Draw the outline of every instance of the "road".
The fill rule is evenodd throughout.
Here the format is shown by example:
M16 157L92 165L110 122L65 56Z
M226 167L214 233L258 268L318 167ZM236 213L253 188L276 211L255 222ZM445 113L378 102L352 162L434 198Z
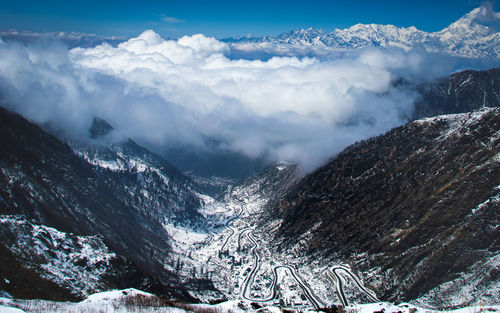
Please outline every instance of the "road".
M315 296L313 292L309 287L298 274L294 268L287 265L282 265L278 266L275 266L273 269L274 274L275 272L274 278L277 282L278 277L276 271L279 268L284 268L289 270L292 276L300 286L309 302L314 306L315 310L317 310L321 307L325 307L324 303Z
M251 300L246 296L249 287L253 282L256 273L260 265L260 256L257 251L258 244L254 237L253 236L253 230L246 232L246 235L249 240L252 244L251 251L254 257L254 263L252 267L251 271L246 278L243 284L241 294L242 297L248 300ZM275 297L272 297L268 300L256 300L262 302L273 300L274 298ZM275 282L273 282L274 286Z
M261 257L259 253L260 246L254 236L254 229L251 227L247 227L240 230L237 240L238 252L241 248L241 240L245 235L251 244L250 251L254 258L254 262L248 275L243 282L240 294L243 299L255 302L266 302L274 300L277 295L277 288L279 276L278 270L283 269L289 272L298 285L302 290L306 298L316 310L326 306L314 293L299 275L294 267L287 265L279 265L272 267L272 282L270 288L269 296L262 298L252 298L249 294L256 275L261 265ZM340 301L343 306L348 306L348 302L344 291L345 281L343 275L339 274L342 272L352 279L361 291L367 295L370 300L377 302L379 301L376 297L373 292L365 288L358 277L351 272L350 268L343 266L335 266L325 271L326 277L334 281L336 288L336 292ZM241 217L244 211L244 203L240 203L241 207L239 213L227 220L225 224L226 228L230 230L230 234L226 238L219 251L224 252L230 239L233 237L236 231L231 226L233 221ZM218 257L221 258L221 252Z
M230 225L232 222L241 216L243 212L243 208L241 208L239 213L228 220L225 225L227 229L229 229L231 233L229 235L225 240L219 251L222 252L223 252L227 244L232 236L234 235L235 231ZM220 257L220 254L219 255Z
M327 271L326 273L327 277L328 277L333 280L336 287L336 290L338 297L340 301L343 306L347 306L348 304L343 288L344 282L342 277L335 272L337 271Z
M253 235L253 229L248 228L243 230L241 234L245 233L248 239L252 243L251 252L254 257L254 263L250 272L244 282L242 288L241 295L244 299L255 302L267 302L276 298L276 287L278 283L278 269L282 268L288 270L292 276L304 293L306 297L316 310L320 308L323 303L319 300L316 297L312 291L298 274L293 267L286 265L277 265L272 268L273 278L270 289L270 295L266 298L252 298L247 295L248 291L254 280L256 274L260 266L260 256L257 250L259 247L258 243Z
M343 277L338 273L342 271L346 273L355 282L359 289L367 295L369 299L375 302L379 301L373 293L373 292L365 288L358 277L354 274L351 271L348 267L342 266L335 266L328 270L326 276L333 280L334 280L336 287L338 296L343 306L347 306L348 302L346 298L343 286L344 286L345 282Z

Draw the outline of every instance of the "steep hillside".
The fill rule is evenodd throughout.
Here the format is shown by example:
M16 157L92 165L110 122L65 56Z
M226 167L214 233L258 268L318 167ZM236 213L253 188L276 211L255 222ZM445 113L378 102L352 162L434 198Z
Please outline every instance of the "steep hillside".
M275 246L282 251L296 251L313 259L349 262L376 291L381 298L396 301L417 299L429 305L443 306L473 302L491 303L499 300L500 265L498 256L500 248L499 218L500 188L500 109L486 108L472 113L442 116L416 121L395 129L384 135L358 143L348 148L324 166L306 177L275 207L268 217L282 222L274 237Z
M152 170L143 175L139 170L116 173L106 168L97 168L74 153L70 147L19 116L0 108L0 144L2 148L0 155L0 214L5 215L20 214L24 218L65 233L71 233L78 236L101 236L104 242L113 252L130 259L143 275L143 278L153 275L161 283L152 283L151 290L175 297L189 298L175 274L166 268L165 257L171 252L170 238L162 223L169 214L165 213L159 217L138 204L143 203L146 196L134 193L136 190L126 188L141 178L152 179ZM15 254L6 241L2 241L3 245ZM18 254L17 258L23 267L22 257ZM171 207L162 207L156 210L169 210ZM163 177L156 177L153 185ZM179 193L188 191L179 188ZM136 285L140 286L142 282L137 280ZM145 152L132 145L138 151ZM16 236L8 233L4 236ZM170 285L176 288L165 287Z
M200 223L201 218L197 210L202 204L204 197L197 190L197 186L187 177L172 165L157 155L142 147L130 139L118 141L112 139L114 129L105 120L95 118L90 130L90 135L93 140L83 143L69 143L75 153L90 164L97 176L105 173L107 184L114 186L115 195L145 219L143 224L166 224L171 223L194 226Z
M140 288L149 288L154 284L154 280L150 279L138 270L131 261L111 251L103 241L102 236L77 236L73 234L61 232L54 228L32 223L21 216L11 216L1 215L0 220L1 256L0 274L3 278L0 282L0 289L17 298L37 298L46 299L73 300L85 298L89 294L98 290L114 289L134 285Z
M471 70L459 72L443 78L417 86L415 91L421 96L416 102L414 113L411 119L417 119L425 117L430 117L438 115L470 112L485 107L495 107L500 106L500 68L495 68L484 71L473 71Z
M264 168L236 184L229 190L226 196L247 203L254 203L259 205L268 205L282 198L290 188L294 186L301 178L301 169L299 165L293 163L283 162L279 162Z

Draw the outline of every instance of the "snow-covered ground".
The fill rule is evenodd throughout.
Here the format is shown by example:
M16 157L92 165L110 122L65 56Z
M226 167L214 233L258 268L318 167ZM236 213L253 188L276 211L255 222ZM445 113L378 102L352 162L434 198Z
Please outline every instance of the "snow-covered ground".
M0 297L0 313L12 313L31 312L42 313L49 312L72 313L93 313L98 312L133 313L137 312L174 313L193 312L198 313L242 313L246 312L275 313L281 313L282 309L277 306L267 306L244 300L232 300L213 305L203 304L186 304L167 302L151 294L134 289L127 289L123 290L116 290L93 294L83 301L74 303L68 302L59 302L39 300L16 300ZM440 313L493 313L500 312L500 305L493 306L477 305L454 310L441 311L431 310L405 303L397 305L384 302L353 305L344 308L345 313L372 313L376 312L397 313L429 313L433 312Z
M279 226L279 221L270 224L269 229L257 228L265 205L269 199L261 193L265 177L246 184L242 184L229 190L222 200L210 202L200 211L212 224L208 233L171 224L163 225L173 239L172 244L176 256L171 268L185 278L209 278L221 293L205 292L192 292L194 296L204 301L215 300L219 298L249 300L265 305L276 305L304 310L341 304L336 292L334 281L325 273L329 269L340 264L330 264L299 258L290 250L277 254L270 245L272 228ZM346 273L341 273L348 300L355 300L362 303L369 302L369 298ZM281 163L276 165L276 171L283 171L292 164Z
M68 288L74 294L78 296L85 296L90 292L103 289L102 277L108 273L112 267L112 263L116 256L106 245L100 236L77 236L73 234L62 232L54 228L35 224L20 216L2 215L0 219L0 231L4 234L11 234L13 239L9 240L4 237L2 244L6 245L10 251L23 258L26 266L42 272L42 277L51 280L60 286Z

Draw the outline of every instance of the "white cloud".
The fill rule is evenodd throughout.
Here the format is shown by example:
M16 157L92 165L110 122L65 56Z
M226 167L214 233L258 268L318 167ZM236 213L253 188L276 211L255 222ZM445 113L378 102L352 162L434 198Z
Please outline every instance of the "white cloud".
M176 18L175 17L163 16L162 19L165 22L170 23L174 23L174 24L178 23L182 23L183 21L182 19Z
M275 160L299 161L310 167L315 166L354 141L378 134L402 123L412 108L413 96L392 87L392 81L402 75L420 75L423 71L419 65L429 63L427 56L399 51L386 52L375 49L350 52L341 58L289 57L273 57L265 61L228 58L231 47L227 44L203 35L185 36L176 41L163 39L152 31L148 31L115 47L105 44L92 48L76 48L68 51L59 46L24 46L12 43L0 43L0 87L6 101L4 105L39 123L51 122L62 130L73 135L85 134L93 116L97 115L109 121L120 133L153 146L188 145L203 147L207 138L219 143L219 148L240 152L252 157L265 156Z

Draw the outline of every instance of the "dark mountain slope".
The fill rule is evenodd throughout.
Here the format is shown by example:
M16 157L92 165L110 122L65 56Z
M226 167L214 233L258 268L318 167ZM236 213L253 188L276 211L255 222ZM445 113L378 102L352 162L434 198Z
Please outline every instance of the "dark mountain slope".
M96 118L90 130L90 134L94 141L83 144L69 143L75 153L92 165L93 170L99 175L105 174L108 185L113 186L117 196L145 219L143 225L173 223L185 225L198 225L204 222L197 210L202 204L202 200L195 184L170 163L129 139L114 143L109 141L113 129L106 121Z
M73 153L70 147L19 116L0 108L0 145L2 149L0 156L0 214L20 214L41 224L53 227L60 231L84 236L101 235L108 246L119 254L131 259L141 272L157 277L163 285L173 284L176 288L166 289L162 287L158 289L172 296L187 298L187 294L179 285L176 275L166 270L161 262L169 252L168 234L158 220L145 218L146 213L137 212L136 208L128 203L123 196L122 182L117 181L117 177L105 171L97 171L90 164ZM129 172L130 177L138 174ZM127 180L125 173L121 178Z
M415 104L415 110L413 115L413 119L435 116L445 114L461 113L470 112L485 107L495 107L500 106L500 68L494 68L483 71L477 71L469 70L453 74L447 77L442 78L432 82L422 84L417 86L416 90L421 96Z
M268 206L280 200L289 190L293 186L301 179L301 170L300 166L294 163L283 162L279 162L264 168L238 183L227 192L230 196L239 200L244 201L250 197L254 203L262 201Z
M153 290L157 282L138 270L131 260L112 252L103 241L102 236L77 236L73 234L61 232L56 229L30 222L21 216L0 215L0 237L1 241L0 250L0 274L3 278L0 282L0 289L17 298L32 298L62 300L75 300L84 298L88 293L98 290L117 289L127 288L131 286Z
M282 218L281 226L275 235L275 241L280 250L296 248L313 258L336 261L340 259L351 263L377 291L383 300L410 300L426 295L428 300L432 288L443 288L437 297L430 300L434 305L445 305L445 301L462 292L468 283L474 285L459 300L465 302L480 299L485 302L498 299L499 265L496 260L500 249L499 217L500 203L500 108L470 113L439 117L413 122L393 130L384 135L351 146L326 165L306 177L274 208L273 216ZM451 280L451 285L441 285ZM465 281L470 275L473 279Z

